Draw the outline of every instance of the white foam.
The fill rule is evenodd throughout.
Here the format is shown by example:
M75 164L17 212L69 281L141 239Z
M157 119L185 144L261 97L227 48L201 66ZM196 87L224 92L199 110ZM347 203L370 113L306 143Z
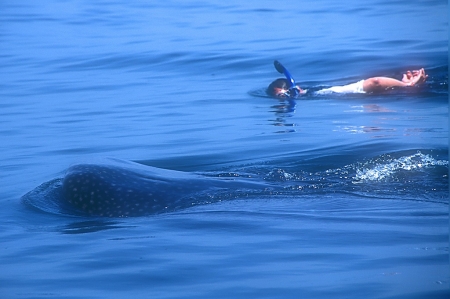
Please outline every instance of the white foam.
M356 169L356 174L354 178L353 177L355 183L362 181L377 181L385 179L391 176L400 170L410 171L423 169L428 167L437 166L444 166L448 165L448 161L442 160L437 160L428 155L419 152L412 155L399 158L395 159L389 159L384 163L378 163L374 166L367 168Z

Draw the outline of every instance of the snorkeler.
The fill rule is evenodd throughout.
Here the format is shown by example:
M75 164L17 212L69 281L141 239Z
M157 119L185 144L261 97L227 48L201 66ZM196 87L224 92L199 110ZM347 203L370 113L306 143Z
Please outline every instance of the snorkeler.
M348 85L340 86L335 86L317 91L313 93L319 95L336 93L340 94L371 93L380 93L389 89L397 87L411 87L425 82L428 76L425 74L425 70L423 68L419 70L409 71L404 74L401 81L393 78L385 77L374 77L359 81ZM278 98L295 98L299 95L307 93L307 90L302 89L298 86L286 68L277 61L274 62L275 67L280 73L284 73L286 77L277 79L270 84L267 90L267 92L270 96Z

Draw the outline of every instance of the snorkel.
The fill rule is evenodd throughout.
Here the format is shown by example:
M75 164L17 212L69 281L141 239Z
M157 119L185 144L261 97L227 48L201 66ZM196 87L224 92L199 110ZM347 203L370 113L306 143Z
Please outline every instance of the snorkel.
M289 97L292 98L297 98L299 92L297 88L295 88L295 81L291 74L289 72L279 61L275 60L274 63L274 65L277 71L280 73L284 74L287 79L290 83L289 92Z

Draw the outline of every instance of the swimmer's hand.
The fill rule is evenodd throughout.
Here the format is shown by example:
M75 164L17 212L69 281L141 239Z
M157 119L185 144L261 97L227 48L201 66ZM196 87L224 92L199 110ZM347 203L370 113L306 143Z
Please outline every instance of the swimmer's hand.
M418 84L421 84L425 82L428 76L429 75L426 75L425 71L423 68L419 70L408 71L404 74L403 75L402 82L406 83L409 86L414 86Z

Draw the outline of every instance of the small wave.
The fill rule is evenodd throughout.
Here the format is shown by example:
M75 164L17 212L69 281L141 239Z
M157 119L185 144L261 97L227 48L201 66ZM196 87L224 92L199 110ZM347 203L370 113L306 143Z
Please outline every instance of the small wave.
M405 181L411 181L413 171L416 174L425 172L433 176L430 170L436 166L448 167L448 161L435 158L428 154L418 153L394 158L388 154L377 157L364 162L355 162L342 167L329 169L324 171L312 172L304 170L291 170L280 168L271 169L263 179L267 181L280 183L285 182L302 182L321 181L338 182L342 183L346 180L350 179L352 183L361 183L371 181L384 181L389 178L400 178L400 174L408 172L408 179Z
M410 151L379 155L368 160L351 162L340 167L321 170L320 166L331 160L328 156L325 161L315 161L307 167L300 165L271 169L264 178L268 183L283 187L286 196L297 196L309 194L326 194L345 193L359 196L377 198L405 199L438 202L445 202L448 197L448 160L444 157L445 153L413 152Z
M448 166L448 161L442 160L437 160L429 155L419 152L415 154L394 159L388 159L382 162L378 162L374 165L369 167L356 168L356 174L354 177L354 182L369 181L380 181L385 179L402 170L407 171L422 170L434 166Z

